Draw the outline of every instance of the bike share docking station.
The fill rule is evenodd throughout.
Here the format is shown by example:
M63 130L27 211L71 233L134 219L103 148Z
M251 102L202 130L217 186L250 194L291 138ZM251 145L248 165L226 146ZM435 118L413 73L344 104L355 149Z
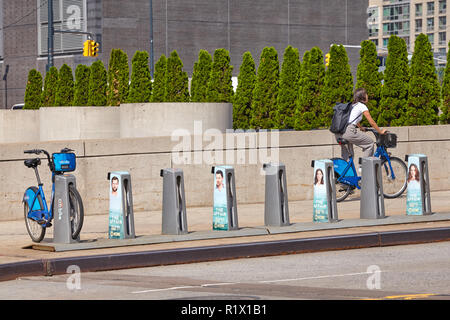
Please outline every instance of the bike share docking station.
M382 160L376 157L367 157L358 159L361 166L362 173L361 182L360 219L378 219L385 218L384 196L383 191L381 168L382 164Z
M213 217L213 230L238 230L238 220L237 207L235 183L235 179L234 168L230 166L213 166L211 172L214 176L214 194Z
M405 156L405 161L408 165L407 188L407 202L406 215L432 215L431 204L429 180L429 176L427 156L422 154L411 154Z
M63 243L67 244L79 242L80 240L79 234L76 239L73 239L72 234L74 219L71 215L70 209L69 188L71 185L76 188L76 179L74 175L69 174L65 175L54 175L55 190L53 208L53 224L54 222L53 239L53 243Z
M265 172L265 196L264 219L265 226L286 226L290 225L289 218L288 198L286 176L286 169L284 164L280 163L268 163L263 165L263 169Z
M162 234L171 234L175 235L188 234L186 211L184 183L184 178L183 171L180 169L165 168L160 171L160 176L163 177L163 193L162 216Z
M312 160L311 165L314 169L314 188L313 211L313 222L338 222L338 214L336 196L335 187L336 189L335 181L333 161L326 159L321 160Z
M128 172L118 171L113 172L109 172L107 178L110 182L110 194L109 217L108 239L130 239L135 238L134 218L131 182L131 177Z

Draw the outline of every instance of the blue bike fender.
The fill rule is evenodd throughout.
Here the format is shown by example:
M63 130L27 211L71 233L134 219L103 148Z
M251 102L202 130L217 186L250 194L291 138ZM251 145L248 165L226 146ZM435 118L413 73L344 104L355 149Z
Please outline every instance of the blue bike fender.
M37 198L34 202L33 208L32 205L32 203L35 197L36 193L38 193L38 189L37 191L36 188L31 187L27 189L24 194L23 201L24 203L27 202L29 207L31 208L32 207L32 211L43 210L44 210L42 202L40 197Z

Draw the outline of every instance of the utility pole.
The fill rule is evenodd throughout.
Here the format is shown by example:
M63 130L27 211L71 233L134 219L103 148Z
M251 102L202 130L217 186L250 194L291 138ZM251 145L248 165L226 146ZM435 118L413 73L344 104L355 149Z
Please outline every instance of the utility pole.
M54 37L53 14L53 0L48 0L48 59L46 67L46 71L48 72L49 70L53 65L54 45L54 41L53 43Z

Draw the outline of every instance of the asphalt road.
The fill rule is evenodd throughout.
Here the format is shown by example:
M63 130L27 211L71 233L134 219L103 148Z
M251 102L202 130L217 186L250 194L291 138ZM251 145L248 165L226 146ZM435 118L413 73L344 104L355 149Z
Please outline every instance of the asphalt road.
M450 242L434 243L310 253L257 258L220 261L90 273L80 272L77 266L72 266L67 275L47 277L25 277L11 281L0 282L0 299L30 299L30 293L40 292L32 297L40 299L111 300L116 299L127 300L180 299L203 300L284 300L321 299L346 300L365 299L406 300L417 299L450 300Z

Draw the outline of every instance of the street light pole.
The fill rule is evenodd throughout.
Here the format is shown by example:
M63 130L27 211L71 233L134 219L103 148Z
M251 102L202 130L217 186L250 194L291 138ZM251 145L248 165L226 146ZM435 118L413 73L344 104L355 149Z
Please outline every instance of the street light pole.
M53 17L53 0L48 0L48 61L46 67L46 71L48 72L49 70L53 65L54 43L53 40L54 40L54 36Z
M149 10L150 16L150 58L151 68L150 70L151 74L152 79L154 75L154 61L153 42L153 19L152 4L152 0L149 0L149 4L150 8Z

